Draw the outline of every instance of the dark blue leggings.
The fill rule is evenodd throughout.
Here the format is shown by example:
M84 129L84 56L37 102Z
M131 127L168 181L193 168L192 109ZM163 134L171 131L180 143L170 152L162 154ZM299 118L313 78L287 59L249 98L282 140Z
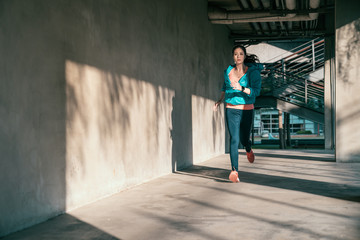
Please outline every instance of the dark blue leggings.
M247 152L251 152L251 146L250 135L253 117L254 110L243 110L228 108L226 108L226 119L229 132L230 136L230 155L232 170L234 169L238 172L238 151L239 141L244 146Z

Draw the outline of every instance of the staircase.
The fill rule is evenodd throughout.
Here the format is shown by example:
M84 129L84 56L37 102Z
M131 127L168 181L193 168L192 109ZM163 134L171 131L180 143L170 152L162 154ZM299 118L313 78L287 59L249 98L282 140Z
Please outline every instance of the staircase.
M324 81L323 77L324 55L324 39L320 38L316 38L297 47L282 55L276 57L264 63L264 69L262 72L262 88L261 95L257 98L256 107L272 107L304 118L319 123L324 123Z

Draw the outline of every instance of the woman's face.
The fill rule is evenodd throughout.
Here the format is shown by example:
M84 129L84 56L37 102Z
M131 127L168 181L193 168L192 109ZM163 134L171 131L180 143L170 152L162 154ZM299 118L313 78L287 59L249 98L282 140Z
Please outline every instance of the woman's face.
M234 62L237 64L242 64L244 62L245 56L244 52L241 48L237 48L234 50L233 59L234 57Z

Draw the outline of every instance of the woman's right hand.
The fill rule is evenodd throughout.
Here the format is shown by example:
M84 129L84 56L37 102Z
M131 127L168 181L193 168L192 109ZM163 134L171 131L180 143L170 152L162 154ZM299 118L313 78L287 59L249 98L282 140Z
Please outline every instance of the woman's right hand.
M235 90L237 90L241 91L241 86L239 82L233 82L229 85Z
M225 92L223 91L222 90L221 95L218 101L214 104L213 111L217 111L219 106L223 101L225 96Z
M213 108L213 111L217 111L220 104L221 104L222 100L218 100L215 104Z

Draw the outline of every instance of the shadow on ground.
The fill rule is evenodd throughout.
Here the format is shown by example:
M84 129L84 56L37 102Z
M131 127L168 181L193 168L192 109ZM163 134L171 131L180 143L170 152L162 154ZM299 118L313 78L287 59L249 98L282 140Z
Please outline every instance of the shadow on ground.
M296 160L309 160L313 161L330 162L336 162L335 157L333 156L326 156L318 157L310 156L292 155L283 155L276 153L257 153L255 154L259 157L272 158L282 158Z
M346 184L341 184L318 181L295 178L255 173L243 171L239 171L241 182L254 184L302 192L324 196L344 200L356 202L360 202L360 187L358 187ZM230 171L226 169L209 167L205 166L196 165L181 171L177 171L176 174L182 174L211 179L218 182L226 182L231 183L228 179Z
M117 238L95 227L76 218L69 214L64 214L47 221L18 232L11 234L0 239L5 240L22 240L27 239L50 240L48 239L57 240L86 240L90 239L113 240L122 240L119 238Z

